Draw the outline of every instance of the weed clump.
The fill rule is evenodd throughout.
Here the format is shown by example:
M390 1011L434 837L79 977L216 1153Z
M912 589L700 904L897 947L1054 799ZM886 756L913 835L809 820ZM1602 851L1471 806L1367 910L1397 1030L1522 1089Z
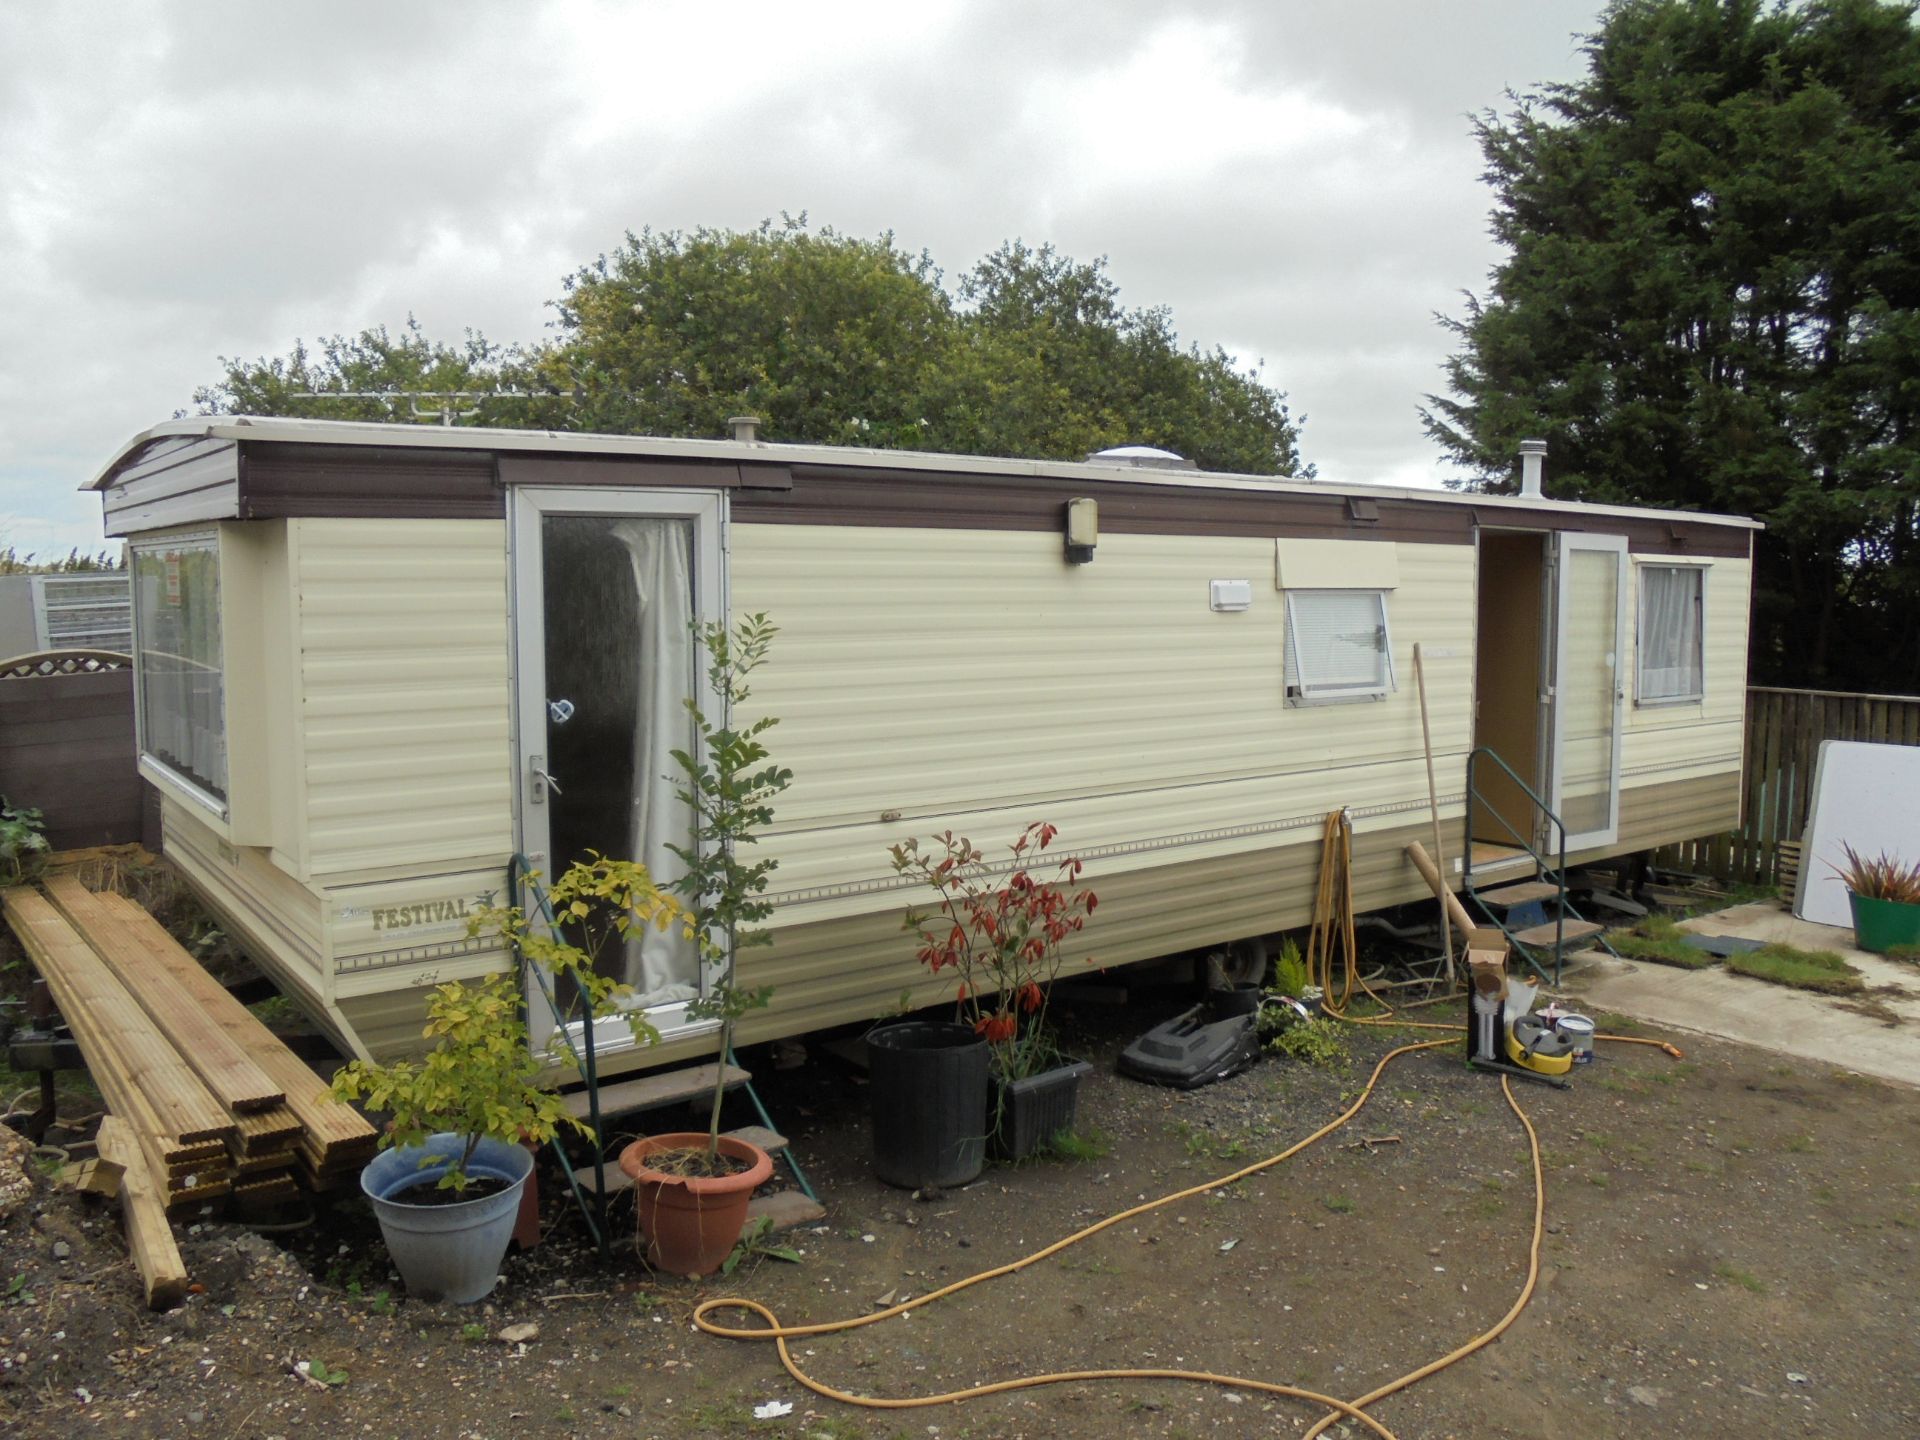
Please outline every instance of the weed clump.
M1338 1022L1323 1017L1295 1023L1275 1033L1267 1042L1268 1051L1300 1061L1316 1068L1329 1069L1343 1068L1350 1063L1351 1055L1342 1028Z

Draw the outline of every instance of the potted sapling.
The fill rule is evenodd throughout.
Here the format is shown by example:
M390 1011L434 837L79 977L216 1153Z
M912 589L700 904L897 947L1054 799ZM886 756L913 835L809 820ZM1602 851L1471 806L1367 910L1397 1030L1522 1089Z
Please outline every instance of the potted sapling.
M638 1233L646 1261L670 1273L698 1276L720 1269L740 1239L753 1191L770 1177L773 1163L766 1150L720 1131L725 1081L737 1021L770 1002L772 988L742 986L736 974L740 952L771 943L763 924L773 911L764 894L777 860L764 856L749 861L745 852L773 817L772 802L791 784L792 772L773 764L762 737L778 722L774 716L741 722L739 708L750 695L747 679L764 661L777 629L764 614L753 614L730 629L722 623L695 624L694 632L707 658L707 678L718 716L712 716L692 697L685 702L697 739L692 750L671 752L681 773L678 794L690 814L691 844L670 847L686 868L675 888L687 907L708 963L705 993L686 1007L690 1019L717 1021L715 1077L707 1132L681 1132L642 1137L623 1150L618 1163L635 1182Z
M410 1294L422 1299L474 1303L492 1291L534 1159L526 1144L550 1141L564 1126L591 1135L591 1130L570 1115L546 1076L571 1053L541 1054L530 1044L517 977L503 972L470 982L454 981L434 987L428 1001L424 1056L385 1063L354 1060L334 1075L333 1094L390 1118L380 1142L383 1152L362 1172L361 1185L376 1212L388 1250ZM547 892L558 926L531 925L519 907L482 906L469 923L470 934L495 933L556 982L576 986L594 1018L624 1014L639 1044L658 1038L639 1010L626 1007L632 989L595 972L592 957L613 937L680 924L691 934L691 916L637 864L595 857L572 866Z
M1063 943L1082 930L1098 904L1095 893L1079 883L1084 861L1044 855L1058 834L1055 825L1037 821L1027 826L1008 848L1012 860L998 863L965 838L946 831L924 848L913 838L891 849L894 870L933 889L937 898L932 910L908 913L907 924L921 942L916 956L931 974L954 981L958 1026L983 1041L992 1102L984 1132L1003 1159L1027 1158L1075 1123L1078 1085L1091 1066L1062 1054L1047 1016L1053 986L1063 966ZM890 1049L889 1031L879 1031L869 1043ZM884 1087L875 1082L876 1104Z

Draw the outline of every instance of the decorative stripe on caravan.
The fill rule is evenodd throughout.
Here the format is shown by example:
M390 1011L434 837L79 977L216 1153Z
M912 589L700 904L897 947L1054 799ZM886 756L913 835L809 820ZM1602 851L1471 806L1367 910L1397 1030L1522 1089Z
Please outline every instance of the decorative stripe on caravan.
M1069 847L1070 853L1087 860L1136 855L1302 830L1314 831L1325 823L1325 811L1273 821L1191 832L1171 836L1092 847ZM922 881L892 875L848 883L804 888L770 894L768 898L776 904L796 904L918 888ZM1365 807L1347 807L1355 821L1428 810L1425 798ZM1464 805L1464 792L1440 797L1442 807ZM1014 866L1011 862L989 868L992 875L1011 874Z

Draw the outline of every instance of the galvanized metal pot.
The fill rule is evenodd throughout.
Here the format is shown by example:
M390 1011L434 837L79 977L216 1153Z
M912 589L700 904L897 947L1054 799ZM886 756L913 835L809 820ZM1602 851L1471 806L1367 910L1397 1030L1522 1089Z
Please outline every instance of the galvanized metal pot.
M378 1156L361 1174L361 1187L373 1206L387 1247L411 1298L471 1305L491 1293L513 1231L523 1189L533 1169L533 1155L523 1147L483 1138L466 1168L470 1177L501 1180L505 1188L477 1199L425 1205L406 1202L406 1193L435 1187L464 1148L465 1138L442 1132L418 1146L396 1147ZM423 1166L421 1161L429 1156L446 1158Z

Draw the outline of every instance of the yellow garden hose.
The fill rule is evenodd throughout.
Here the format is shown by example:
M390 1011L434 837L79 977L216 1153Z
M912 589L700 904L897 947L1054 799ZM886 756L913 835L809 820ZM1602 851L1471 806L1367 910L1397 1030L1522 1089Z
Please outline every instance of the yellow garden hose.
M1278 1153L1226 1175L1123 1210L1018 1259L962 1279L918 1297L872 1313L841 1320L801 1325L783 1325L769 1308L754 1300L732 1297L707 1300L694 1311L694 1323L707 1334L739 1340L774 1340L784 1369L802 1386L826 1398L869 1409L906 1409L948 1404L987 1395L1068 1382L1171 1379L1247 1390L1308 1401L1328 1411L1310 1435L1345 1417L1359 1422L1382 1440L1394 1440L1393 1433L1366 1412L1364 1407L1480 1349L1510 1325L1530 1298L1537 1280L1544 1211L1544 1187L1537 1136L1503 1078L1507 1101L1527 1132L1535 1178L1534 1225L1527 1282L1518 1300L1497 1326L1444 1357L1352 1403L1300 1387L1198 1370L1130 1368L1053 1372L922 1396L890 1398L853 1394L812 1378L800 1367L787 1342L793 1338L842 1332L885 1321L972 1287L1027 1268L1109 1228L1183 1200L1228 1186L1279 1164L1345 1126L1366 1106L1387 1066L1405 1055L1450 1044L1448 1039L1402 1045L1380 1059L1358 1097L1335 1119ZM720 1324L714 1314L728 1310L749 1312L766 1323L761 1328Z
M838 1321L785 1326L764 1303L741 1297L710 1298L695 1309L692 1321L705 1333L728 1339L774 1342L783 1367L798 1384L823 1397L862 1408L888 1410L927 1408L997 1394L1071 1382L1177 1380L1305 1400L1327 1410L1304 1435L1311 1440L1344 1418L1356 1421L1382 1440L1397 1438L1365 1408L1442 1370L1492 1343L1516 1321L1537 1287L1544 1230L1544 1178L1538 1134L1515 1098L1509 1078L1502 1077L1503 1096L1527 1135L1534 1183L1533 1221L1526 1280L1512 1306L1495 1325L1450 1352L1350 1402L1301 1387L1207 1371L1166 1368L1120 1368L1050 1372L920 1396L888 1397L855 1394L816 1380L802 1369L787 1342L796 1338L840 1333L889 1320L986 1282L1024 1270L1114 1226L1190 1198L1229 1186L1284 1162L1347 1125L1369 1101L1387 1067L1402 1056L1454 1044L1447 1038L1400 1045L1379 1059L1358 1097L1334 1119L1284 1150L1228 1174L1117 1212L1024 1256L883 1309ZM1359 969L1351 922L1351 851L1343 820L1337 812L1327 822L1328 865L1324 867L1308 959L1310 977L1322 976L1326 1013L1346 1023L1461 1033L1464 1025L1395 1021L1392 1010L1359 976L1358 985L1386 1011L1380 1018L1345 1015ZM1343 990L1335 1004L1332 949L1336 906L1346 917L1339 931L1348 959ZM745 1312L765 1323L756 1329L723 1324L713 1317L723 1311ZM1656 1046L1678 1059L1682 1052L1665 1041L1605 1034L1595 1039Z

